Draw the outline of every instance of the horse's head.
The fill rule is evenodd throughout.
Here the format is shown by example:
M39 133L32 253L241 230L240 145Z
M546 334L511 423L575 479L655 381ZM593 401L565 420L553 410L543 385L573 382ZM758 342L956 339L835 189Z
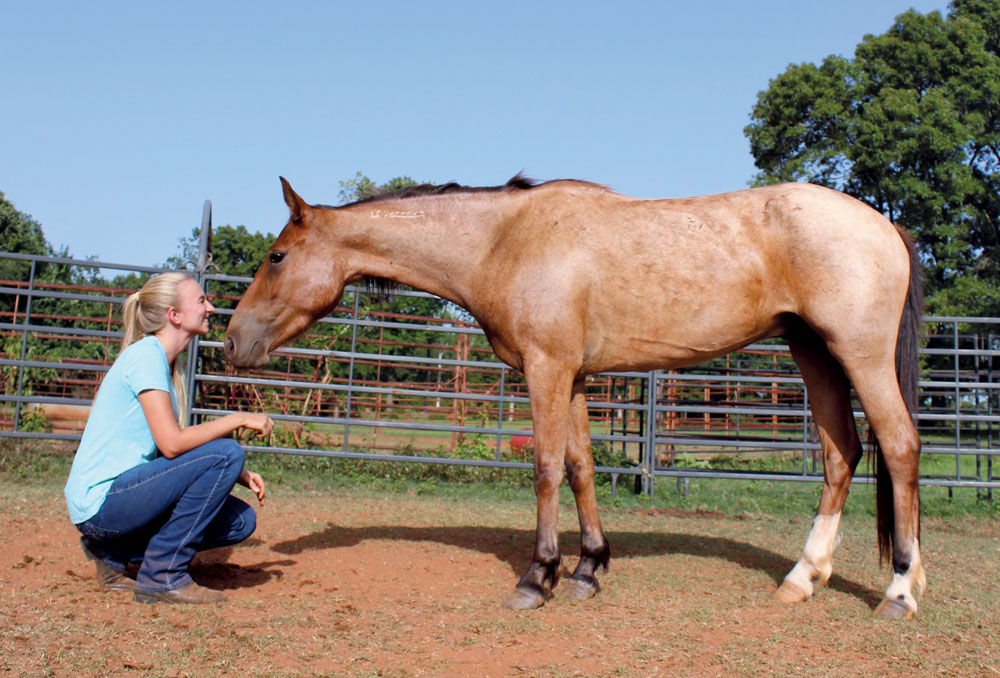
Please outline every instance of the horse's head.
M271 351L300 334L335 307L341 297L346 281L345 263L324 227L324 209L309 206L293 190L285 179L281 178L285 200L290 210L289 221L273 244L230 320L224 343L224 351L229 360L238 367L259 367L266 362Z

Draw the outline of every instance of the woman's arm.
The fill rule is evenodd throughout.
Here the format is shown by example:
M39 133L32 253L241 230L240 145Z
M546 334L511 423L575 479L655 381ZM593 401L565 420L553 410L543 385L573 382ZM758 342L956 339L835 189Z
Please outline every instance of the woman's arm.
M166 458L174 458L194 448L211 441L228 435L240 428L247 428L257 431L257 438L263 438L270 434L273 429L273 422L266 414L237 412L200 424L181 429L178 424L167 392L159 390L147 390L139 393L138 398L158 449Z

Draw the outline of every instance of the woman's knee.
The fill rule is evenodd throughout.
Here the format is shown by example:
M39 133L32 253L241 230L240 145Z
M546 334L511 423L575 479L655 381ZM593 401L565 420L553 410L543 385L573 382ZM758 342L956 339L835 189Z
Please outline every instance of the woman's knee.
M217 441L222 447L224 453L231 464L242 470L245 462L245 454L243 449L237 441L231 438L222 438Z
M229 495L220 511L207 530L202 545L202 549L216 548L222 546L234 545L243 541L252 535L256 528L256 513L250 505L233 495Z
M230 495L227 500L224 513L229 514L226 519L230 526L231 535L230 539L234 543L241 542L253 534L256 528L256 512L250 505L238 498Z
M242 520L242 528L238 531L239 541L243 541L249 537L255 532L256 526L256 513L254 509L248 505L247 505L246 509L241 512L240 516Z
M245 453L238 442L230 438L221 438L209 442L192 450L188 454L194 454L216 458L219 464L230 470L238 476L243 468L245 460Z

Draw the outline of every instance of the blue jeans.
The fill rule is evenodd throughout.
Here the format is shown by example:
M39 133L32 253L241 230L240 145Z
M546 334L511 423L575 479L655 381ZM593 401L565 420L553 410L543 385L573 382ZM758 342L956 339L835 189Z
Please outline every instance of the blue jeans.
M124 572L128 562L142 562L136 578L136 588L146 591L162 591L178 589L192 580L187 570L196 552L239 543L251 535L256 527L256 514L248 504L230 494L243 467L245 457L242 448L233 439L217 439L172 459L160 457L126 471L114 481L99 512L88 520L77 525L91 551L116 571Z

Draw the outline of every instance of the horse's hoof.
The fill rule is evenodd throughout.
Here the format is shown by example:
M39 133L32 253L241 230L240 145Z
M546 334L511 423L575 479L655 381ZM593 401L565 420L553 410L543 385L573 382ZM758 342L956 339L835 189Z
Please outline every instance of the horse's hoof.
M803 602L811 597L808 593L796 585L786 580L781 585L773 594L773 599L786 603L796 603Z
M599 592L600 588L595 579L593 584L583 580L569 578L560 590L560 596L572 600L583 600L588 599L594 596Z
M544 595L537 591L519 588L516 588L504 604L504 608L512 610L527 610L541 608L544 604L546 599Z
M908 605L905 601L898 598L884 598L876 608L873 613L874 616L890 619L911 619L916 611Z

